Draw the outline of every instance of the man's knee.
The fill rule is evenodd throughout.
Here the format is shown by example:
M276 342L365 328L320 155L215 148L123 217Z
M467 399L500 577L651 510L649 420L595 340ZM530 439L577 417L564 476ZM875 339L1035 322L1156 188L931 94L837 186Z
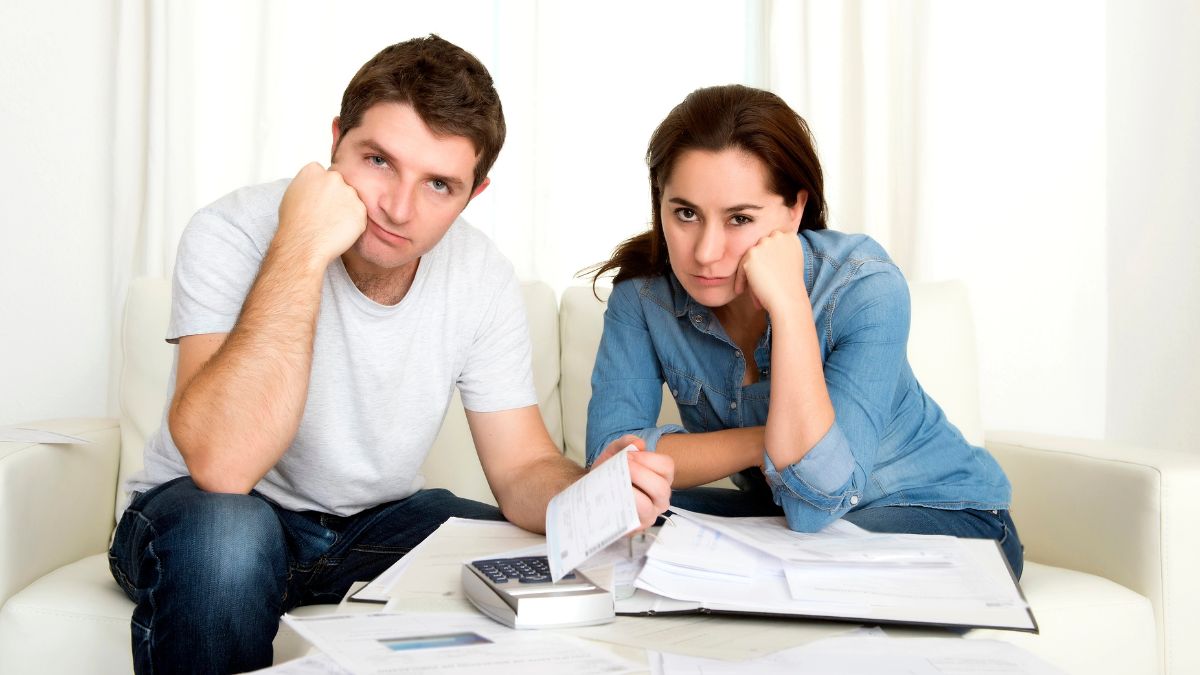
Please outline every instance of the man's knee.
M114 557L126 557L128 579L135 587L157 582L175 586L174 576L197 592L226 592L269 585L286 573L286 545L281 524L271 505L261 498L251 495L206 493L186 479L168 486L160 494L148 494L149 500L134 503L123 517L114 542Z

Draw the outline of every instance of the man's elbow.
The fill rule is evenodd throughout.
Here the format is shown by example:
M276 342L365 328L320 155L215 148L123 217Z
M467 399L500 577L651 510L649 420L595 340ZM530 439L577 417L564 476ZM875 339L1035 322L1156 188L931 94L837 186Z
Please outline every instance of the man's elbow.
M184 454L184 461L194 484L206 493L249 494L258 481L227 466L223 466L218 462Z

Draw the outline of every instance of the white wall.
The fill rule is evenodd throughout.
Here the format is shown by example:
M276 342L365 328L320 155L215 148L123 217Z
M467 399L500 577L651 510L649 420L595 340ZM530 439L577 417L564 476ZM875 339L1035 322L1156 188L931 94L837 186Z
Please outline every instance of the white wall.
M1109 302L1107 436L1113 439L1154 447L1167 447L1200 453L1200 263L1200 80L1200 2L1136 2L1108 1L1108 166L1107 177Z
M0 425L47 417L106 415L109 347L109 189L111 118L112 3L107 1L41 2L34 0L5 0L0 6L0 147L5 152L0 172L4 208L0 209Z

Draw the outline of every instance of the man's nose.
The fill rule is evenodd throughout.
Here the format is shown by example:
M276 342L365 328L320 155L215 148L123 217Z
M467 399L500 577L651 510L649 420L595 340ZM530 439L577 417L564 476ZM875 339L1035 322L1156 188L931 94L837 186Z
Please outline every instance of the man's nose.
M380 207L392 222L396 224L403 224L411 219L415 201L414 186L405 183L392 184L384 193L380 202Z

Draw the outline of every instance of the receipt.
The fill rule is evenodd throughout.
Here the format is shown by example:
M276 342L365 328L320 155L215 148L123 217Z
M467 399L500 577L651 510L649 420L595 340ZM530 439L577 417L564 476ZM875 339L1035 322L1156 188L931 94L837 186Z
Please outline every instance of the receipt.
M556 582L592 556L623 536L635 530L640 524L629 471L627 454L637 449L630 445L591 471L552 499L547 507L546 522L547 552L552 580Z

